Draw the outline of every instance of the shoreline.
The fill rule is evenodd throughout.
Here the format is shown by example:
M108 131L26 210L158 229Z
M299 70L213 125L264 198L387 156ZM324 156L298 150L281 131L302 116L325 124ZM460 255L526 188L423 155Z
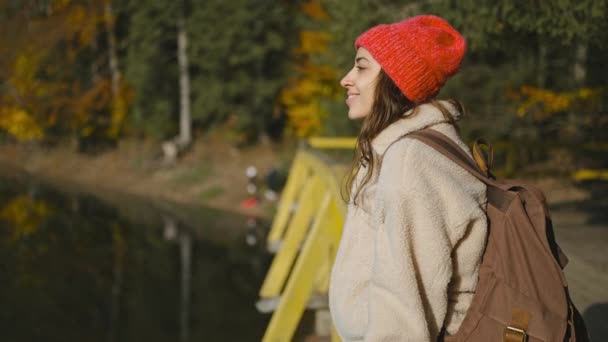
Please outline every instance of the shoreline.
M121 141L117 148L94 156L79 153L64 144L51 148L45 148L4 142L0 144L0 168L5 168L7 172L20 173L37 178L58 187L78 188L84 192L95 194L102 193L114 193L132 196L153 202L160 201L191 207L206 208L240 216L255 217L265 220L271 220L275 203L263 201L251 209L239 205L249 197L246 191L247 179L245 175L245 168L250 165L256 166L260 175L281 165L283 155L290 155L289 146L281 147L267 143L260 143L254 146L238 150L217 138L209 137L194 143L190 150L172 166L165 166L161 163L160 146L154 143L129 140Z

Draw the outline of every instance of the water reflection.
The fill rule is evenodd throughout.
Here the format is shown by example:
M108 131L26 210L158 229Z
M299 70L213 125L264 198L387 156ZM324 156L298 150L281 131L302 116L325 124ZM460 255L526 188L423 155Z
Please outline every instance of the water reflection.
M112 205L93 197L75 192L61 192L27 179L3 176L0 181L0 279L3 289L0 293L0 330L4 340L17 341L253 341L261 339L268 317L256 312L254 304L269 259L255 247L247 246L243 233L225 226L227 221L238 225L238 220L226 218L217 213L202 214L198 211L174 215L174 211L162 210L155 206L131 200ZM192 217L196 224L188 223L184 217Z

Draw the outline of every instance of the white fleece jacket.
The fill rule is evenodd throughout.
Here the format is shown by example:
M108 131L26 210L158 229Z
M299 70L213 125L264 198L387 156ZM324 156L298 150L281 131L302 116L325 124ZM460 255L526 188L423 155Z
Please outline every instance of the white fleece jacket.
M462 142L455 129L432 104L420 105L416 115L411 116L411 111L381 132L372 142L374 152L384 157L381 169L361 192L357 206L349 204L343 234L332 271L329 294L331 314L337 330L344 341L435 341L443 326L450 335L457 331L471 302L477 283L479 267L487 238L486 199L486 186L453 162L422 142L406 138L395 143L386 151L387 147L404 134L428 127L444 133L470 154L468 147ZM449 103L442 102L455 118L459 115ZM367 171L363 167L357 176L355 187Z

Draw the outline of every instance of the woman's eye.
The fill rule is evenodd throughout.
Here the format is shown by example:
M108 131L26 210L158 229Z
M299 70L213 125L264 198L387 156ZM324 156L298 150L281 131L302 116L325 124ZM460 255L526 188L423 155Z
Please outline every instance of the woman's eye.
M354 67L358 70L363 70L366 68L359 66Z

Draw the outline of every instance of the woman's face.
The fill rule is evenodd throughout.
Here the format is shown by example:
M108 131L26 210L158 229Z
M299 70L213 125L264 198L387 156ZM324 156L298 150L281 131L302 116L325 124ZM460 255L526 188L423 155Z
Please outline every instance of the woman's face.
M380 65L376 61L366 49L361 47L357 51L353 68L346 74L340 82L341 86L347 90L347 96L346 103L349 108L348 117L352 120L361 119L370 114L373 104L377 77L381 69Z

